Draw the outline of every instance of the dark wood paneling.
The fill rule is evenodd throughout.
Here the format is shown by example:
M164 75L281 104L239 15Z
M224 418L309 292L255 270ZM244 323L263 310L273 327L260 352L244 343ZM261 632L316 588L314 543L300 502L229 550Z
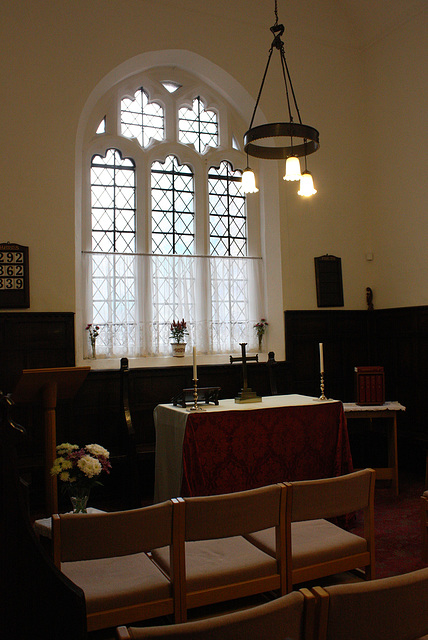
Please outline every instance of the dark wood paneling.
M8 312L0 314L0 352L1 356L0 379L0 389L6 393L11 392L15 386L22 369L75 366L74 313L42 313Z
M319 396L320 389L319 342L324 344L325 377L325 393L330 397L340 398L344 401L352 401L354 396L353 367L370 363L369 335L371 322L367 312L353 311L289 311L285 313L286 356L290 366L291 383L293 392Z
M428 306L367 311L324 310L308 311L285 311L286 352L290 370L290 387L292 391L312 395L319 395L319 342L324 342L325 378L325 392L327 396L337 398L347 402L355 401L354 366L376 365L384 367L386 400L397 400L407 407L405 412L400 412L398 426L403 450L405 449L404 440L414 445L412 451L418 451L418 459L424 458L428 440L428 423L424 406L428 381Z
M387 399L397 399L408 408L399 418L399 435L411 442L421 443L421 457L428 438L428 423L423 408L428 380L426 363L428 359L428 306L368 311L322 310L285 312L285 327L287 362L279 362L275 365L278 393L299 393L319 396L319 341L324 343L326 396L354 402L354 367L368 365L384 366ZM70 313L7 313L0 313L0 389L5 392L12 392L22 369L63 366L74 366L74 315ZM125 431L120 400L120 370L105 371L91 371L75 398L58 406L57 426L58 440L82 443L97 442L109 448L118 459L125 448ZM132 369L129 373L129 388L131 409L137 444L144 453L142 466L143 492L148 496L152 493L155 436L152 412L157 404L168 402L181 389L192 385L192 370L190 366ZM39 484L43 488L42 474L43 454L43 418L41 406L15 407L15 416L27 429L30 438L20 453L20 465L29 471L34 492ZM242 385L242 366L225 364L198 367L200 386L221 386L220 398L235 397ZM270 395L268 368L264 362L248 365L248 384L261 395ZM120 475L118 468L107 485Z
M94 490L94 500L99 504L106 495L116 504L123 504L128 482L126 472L127 430L125 425L120 393L121 386L120 369L114 370L91 370L82 386L72 400L57 402L57 442L66 441L79 444L94 443L102 444L111 452L113 465L111 476L103 480L104 487ZM139 473L142 486L140 492L144 499L149 501L153 498L155 435L153 412L157 404L169 402L181 389L192 386L192 366L177 366L175 367L137 368L129 370L129 398L132 421L135 432L135 441L139 454ZM17 405L14 413L21 423L26 425L29 435L29 442L20 449L20 467L27 472L27 479L31 482L30 493L34 505L43 503L42 467L44 463L43 424L42 407L36 404L30 407ZM235 397L242 387L242 366L238 364L198 365L199 385L204 386L221 386L220 398ZM271 395L269 373L267 363L248 363L248 384L261 395ZM289 393L288 367L285 362L279 362L274 365L278 394Z

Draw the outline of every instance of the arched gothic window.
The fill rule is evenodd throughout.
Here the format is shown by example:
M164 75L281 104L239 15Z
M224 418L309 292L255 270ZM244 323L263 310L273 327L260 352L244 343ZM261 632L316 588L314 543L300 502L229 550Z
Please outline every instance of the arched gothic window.
M242 136L242 124L233 109L207 85L186 73L180 78L177 70L157 69L129 78L111 89L97 104L87 131L84 153L87 162L83 169L84 201L88 204L82 218L85 283L85 321L98 325L97 354L106 357L166 355L170 353L170 323L185 318L189 331L188 344L207 354L234 353L242 342L255 347L254 326L263 310L261 279L262 260L249 249L258 245L249 235L251 210L241 189L241 177L246 158L237 142Z

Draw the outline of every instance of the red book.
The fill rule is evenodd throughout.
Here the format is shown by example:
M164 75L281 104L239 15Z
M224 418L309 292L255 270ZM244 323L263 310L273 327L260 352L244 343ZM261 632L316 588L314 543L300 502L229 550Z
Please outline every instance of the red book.
M360 366L354 368L355 376L356 403L360 405L381 405L385 403L384 392L384 369L380 366Z

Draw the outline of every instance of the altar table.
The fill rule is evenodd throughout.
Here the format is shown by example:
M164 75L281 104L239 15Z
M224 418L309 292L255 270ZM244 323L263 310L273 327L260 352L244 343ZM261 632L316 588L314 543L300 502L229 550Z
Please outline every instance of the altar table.
M305 396L293 394L292 395L264 397L260 403L238 404L232 399L219 401L219 405L203 405L205 411L191 412L171 404L158 405L154 411L156 435L155 489L155 503L177 496L210 495L250 489L282 481L290 481L337 476L351 472L353 468L345 417L342 402L333 400L323 401Z

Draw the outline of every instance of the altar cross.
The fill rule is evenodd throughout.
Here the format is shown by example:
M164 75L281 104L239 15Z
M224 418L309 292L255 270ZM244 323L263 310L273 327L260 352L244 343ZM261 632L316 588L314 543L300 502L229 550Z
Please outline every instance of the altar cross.
M256 392L252 391L248 386L247 371L247 361L254 361L258 362L258 353L254 356L246 356L246 347L247 343L240 343L241 349L241 357L236 357L230 356L230 363L237 362L242 362L243 378L243 386L240 392L236 398L235 396L235 403L256 402L261 402L261 397L257 396Z

